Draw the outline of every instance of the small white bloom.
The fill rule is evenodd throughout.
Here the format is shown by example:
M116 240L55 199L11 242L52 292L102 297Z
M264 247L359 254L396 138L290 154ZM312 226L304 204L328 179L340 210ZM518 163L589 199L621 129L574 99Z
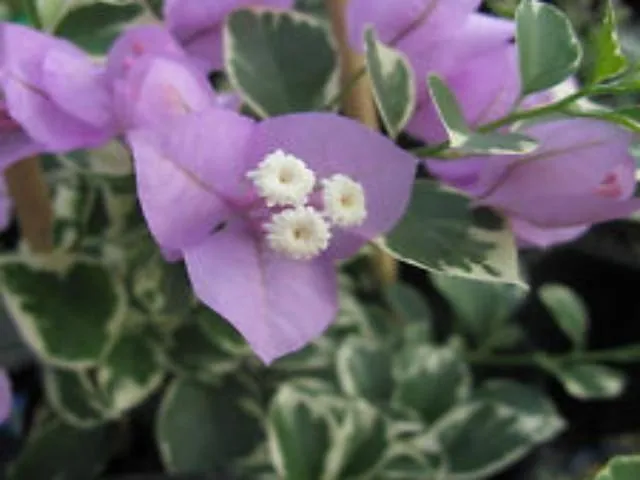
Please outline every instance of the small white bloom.
M312 207L298 207L284 210L274 215L266 226L267 233L266 238L269 245L272 249L297 260L309 260L328 248L331 236L330 227L319 212Z
M365 220L367 215L365 195L364 189L360 183L343 174L337 174L327 179L323 180L323 197L325 212L334 224L341 227L351 227L361 225Z
M277 205L284 206L305 204L308 196L312 191L315 185L315 173L307 167L306 163L293 155L278 150L266 156L256 169L247 173L247 177L252 180L260 196L266 200L267 206L271 207Z

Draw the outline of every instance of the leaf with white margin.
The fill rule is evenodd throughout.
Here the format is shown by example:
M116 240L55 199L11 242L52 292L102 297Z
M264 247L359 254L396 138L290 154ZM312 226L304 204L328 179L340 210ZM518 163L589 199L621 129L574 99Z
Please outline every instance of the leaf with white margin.
M376 470L382 459L387 446L387 428L386 421L376 409L363 400L356 400L346 406L346 411L340 423L333 432L331 446L325 460L323 478L333 479L344 478L370 478L372 471Z
M96 365L112 343L125 316L127 307L126 294L120 280L102 264L94 260L82 257L57 253L50 256L36 256L25 258L17 256L4 257L0 262L0 272L5 303L23 338L42 360L56 366L70 368L81 368Z
M505 219L481 210L473 212L471 208L471 199L463 193L433 181L419 180L415 184L409 206L404 216L386 238L385 243L381 245L397 259L423 269L456 276L460 276L485 281L492 281L515 284L526 288L519 272L518 255L514 237Z
M268 443L272 458L280 479L289 480L320 478L326 456L331 445L330 432L331 418L318 402L314 399L302 394L293 386L285 385L279 391L272 402L268 418L267 430L268 434Z
M516 38L518 49L523 95L545 90L558 84L576 72L582 59L582 48L578 37L572 26L568 17L559 8L542 2L538 0L521 0L516 13Z
M416 105L416 86L409 62L405 55L398 50L387 46L378 40L373 29L369 28L365 33L366 65L373 89L373 94L383 122L391 138L396 138L409 121Z
M44 373L44 384L45 392L48 402L54 411L67 423L77 428L85 429L92 428L109 421L114 417L108 410L105 404L106 399L98 392L93 384L88 371L47 368Z
M538 146L538 141L525 135L513 132L506 133L494 132L483 133L474 131L468 126L463 114L462 110L453 93L442 79L434 74L430 74L427 80L430 94L442 123L448 135L450 148L465 154L482 154L493 155L524 154L533 152Z
M317 110L336 94L337 87L337 56L329 32L324 24L312 16L298 12L270 10L264 8L238 9L229 15L224 27L225 67L230 82L250 107L263 118L287 113Z
M117 416L143 402L160 387L164 376L164 371L157 361L155 348L145 331L126 331L119 336L98 368L96 378L97 386L107 401L108 408Z

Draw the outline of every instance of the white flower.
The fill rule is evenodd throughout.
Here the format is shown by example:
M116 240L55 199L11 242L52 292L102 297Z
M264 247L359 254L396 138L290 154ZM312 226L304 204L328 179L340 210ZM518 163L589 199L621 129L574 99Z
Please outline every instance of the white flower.
M297 260L309 260L328 248L331 236L330 227L319 212L312 207L298 207L284 210L274 215L266 226L267 233L266 237L268 245L274 250Z
M278 150L266 156L256 169L247 173L247 177L252 180L260 196L264 198L268 207L293 205L294 206L305 204L308 196L312 191L315 185L315 173L308 168L305 162L290 154Z
M328 179L323 180L323 197L325 213L335 225L342 227L351 227L361 225L365 220L367 215L365 193L361 184L342 174L336 174Z

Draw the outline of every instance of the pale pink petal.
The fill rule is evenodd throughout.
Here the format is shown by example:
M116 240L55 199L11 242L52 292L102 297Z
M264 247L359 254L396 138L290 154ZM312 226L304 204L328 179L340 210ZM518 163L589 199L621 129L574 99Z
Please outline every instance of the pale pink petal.
M93 63L83 52L72 49L52 49L44 58L42 69L42 81L43 87L51 100L55 102L62 110L96 128L113 128L113 115L111 99L104 76L104 70Z
M602 121L587 119L564 119L534 125L522 131L540 142L540 148L533 153L523 157L499 156L492 157L481 177L486 188L481 197L483 203L506 208L513 212L527 211L532 209L537 199L554 196L588 195L594 192L597 188L616 167L631 160L628 151L632 138L631 133L615 125Z
M473 128L502 117L509 113L519 94L520 87L515 47L507 44L499 48L495 48L458 64L457 67L440 75L454 94L461 108L466 121ZM419 100L416 111L407 128L410 133L431 143L438 143L447 140L447 135L434 104L427 95ZM441 72L435 71L426 71L422 81L430 74Z
M108 54L106 73L108 80L112 82L124 76L142 56L148 55L186 58L186 53L170 33L164 28L158 25L145 25L128 28L114 43Z
M351 47L360 50L364 50L364 32L368 25L374 26L379 39L387 44L396 44L400 49L408 48L417 43L431 43L443 37L452 36L470 13L477 9L481 0L396 0L392 1L384 0L349 0L347 10L347 23Z
M228 220L236 216L234 210L238 206L233 202L241 195L246 173L245 152L254 127L252 120L229 111L213 109L202 113L187 115L171 122L163 129L141 130L130 133L128 138L133 151L139 195L144 215L157 242L166 249L180 249L197 243Z
M590 226L589 224L566 227L552 228L546 228L538 226L516 217L511 217L509 220L511 228L515 235L520 247L538 247L545 248L553 245L570 241L576 239L587 231Z
M44 147L36 143L19 127L15 128L0 128L0 169L2 171L15 162L43 151Z
M128 142L135 158L134 164L136 173L137 192L145 218L151 232L158 243L169 253L199 242L208 236L217 226L231 216L231 212L222 199L199 182L175 160L162 151L161 146L154 131L139 130L128 133Z
M185 260L195 293L206 304L228 320L244 337L258 356L267 364L280 357L297 350L319 337L334 319L338 309L336 275L333 264L324 256L311 261L300 261L287 259L264 247L246 226L239 222L230 224L228 228L212 236L206 241L185 251Z
M216 104L215 94L204 76L184 61L175 58L159 57L146 55L137 62L123 80L119 82L114 94L117 104L122 123L129 128L160 126L166 123L171 118L193 112L201 111Z
M6 105L10 114L35 141L43 145L48 151L61 152L81 148L87 148L100 146L110 139L113 133L110 129L94 127L75 117L70 115L62 110L49 99L46 94L23 82L10 78L5 84Z

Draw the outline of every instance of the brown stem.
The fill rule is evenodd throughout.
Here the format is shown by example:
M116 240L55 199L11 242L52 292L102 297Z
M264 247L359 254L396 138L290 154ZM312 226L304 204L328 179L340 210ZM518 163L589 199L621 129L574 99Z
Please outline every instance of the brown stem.
M33 253L50 253L54 248L53 235L53 213L47 185L37 157L29 157L7 168L4 173L9 193L13 200L22 236Z
M349 0L326 0L333 31L337 43L341 69L341 89L348 89L348 94L343 96L342 101L343 109L345 114L360 121L364 124L375 130L379 128L376 109L370 85L370 80L367 74L362 75L365 65L365 56L352 50L349 45L345 14L346 6Z

